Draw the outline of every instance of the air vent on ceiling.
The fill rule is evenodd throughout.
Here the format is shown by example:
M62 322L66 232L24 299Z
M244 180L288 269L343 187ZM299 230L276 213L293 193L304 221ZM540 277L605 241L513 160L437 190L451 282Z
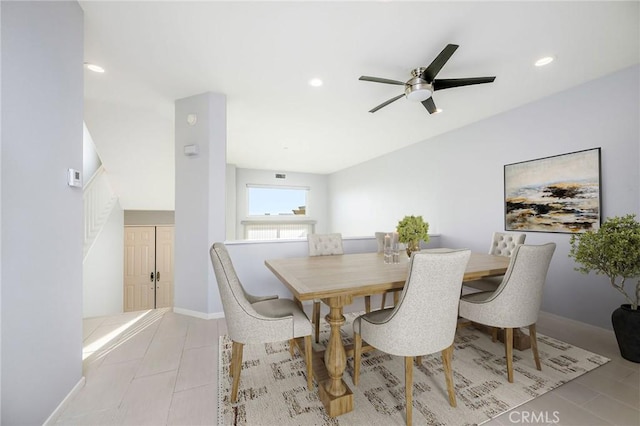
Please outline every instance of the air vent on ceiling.
M275 175L276 180L277 179L285 179L286 177L286 175L285 174L277 173Z

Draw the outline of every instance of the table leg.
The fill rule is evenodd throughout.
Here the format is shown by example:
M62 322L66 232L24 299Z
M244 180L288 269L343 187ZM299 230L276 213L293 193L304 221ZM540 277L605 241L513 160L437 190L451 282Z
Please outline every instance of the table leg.
M346 352L341 338L340 331L341 326L346 322L343 313L343 308L345 304L351 303L351 297L338 297L325 300L330 305L330 312L327 316L326 319L330 326L330 335L324 357L326 367L329 378L319 384L319 395L329 415L333 417L349 412L353 409L353 394L343 380L343 376L346 366Z

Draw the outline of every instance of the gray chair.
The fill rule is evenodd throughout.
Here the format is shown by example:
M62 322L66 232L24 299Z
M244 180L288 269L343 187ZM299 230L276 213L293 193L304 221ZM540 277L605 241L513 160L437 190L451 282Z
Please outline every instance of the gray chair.
M293 300L277 298L279 296L256 297L247 293L238 278L228 253L224 244L218 242L213 244L210 250L210 254L223 306L229 336L232 341L232 356L230 374L233 378L231 394L231 401L236 403L242 363L243 350L244 344L261 344L289 340L291 357L293 356L296 338L304 337L305 348L304 353L306 365L307 383L308 389L312 391L312 326L306 315Z
M384 239L386 235L390 234L395 231L390 231L388 232L375 232L375 235L377 243L377 252L381 254L384 250ZM399 291L393 290L394 291L389 291L382 294L381 305L381 309L384 309L386 304L386 299L387 293L393 293L394 297L394 306L397 302L398 296Z
M412 395L413 379L412 366L414 358L441 351L450 405L456 407L451 364L454 338L457 324L459 298L465 269L470 257L470 250L425 250L414 253L410 260L409 274L397 305L393 308L375 311L356 318L353 324L355 341L354 356L354 383L357 387L359 381L361 357L363 340L377 349L392 355L405 357L405 371L406 419L409 426L412 422Z
M474 293L462 296L460 302L459 315L474 322L492 327L505 328L505 347L508 381L513 383L513 362L512 358L513 344L513 328L529 327L532 350L537 370L541 370L541 366L538 352L535 326L541 305L543 289L551 259L556 247L555 243L548 243L543 245L518 245L512 253L510 263L501 283L495 291Z
M524 244L527 235L523 233L516 233L494 232L492 238L491 246L488 253L492 255L511 257L511 255L518 244ZM482 291L492 291L496 290L502 281L502 277L489 277L481 279L467 282L464 283L465 287L470 287Z
M340 233L332 233L330 234L309 234L307 237L308 240L309 256L344 255L342 236ZM319 343L320 322L321 304L321 300L314 298L313 305L312 320L315 327L315 339L316 343ZM365 308L366 312L370 312L370 296L365 296Z

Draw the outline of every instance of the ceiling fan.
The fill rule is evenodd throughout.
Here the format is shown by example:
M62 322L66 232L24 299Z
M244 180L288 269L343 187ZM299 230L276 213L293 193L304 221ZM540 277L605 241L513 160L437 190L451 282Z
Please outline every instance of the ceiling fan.
M496 77L481 77L450 79L435 79L436 76L453 54L459 46L454 44L448 44L432 62L427 68L421 67L411 70L412 78L405 82L376 77L362 76L358 80L405 86L404 93L388 100L368 111L373 113L404 96L411 100L420 101L430 114L438 112L432 97L433 92L439 90L463 86L487 83L493 82Z

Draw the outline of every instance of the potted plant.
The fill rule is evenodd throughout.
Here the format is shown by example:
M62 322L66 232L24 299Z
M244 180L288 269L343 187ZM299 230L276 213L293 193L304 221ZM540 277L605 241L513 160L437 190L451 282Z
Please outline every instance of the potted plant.
M429 224L423 220L422 216L415 216L406 216L399 222L397 226L398 240L403 243L407 244L406 250L409 257L410 257L412 252L420 250L420 242L422 239L426 244L429 240L428 230Z
M612 323L622 357L634 362L640 362L640 310L638 310L638 302L640 298L640 224L633 213L625 216L609 218L603 222L599 230L572 236L570 241L571 245L569 256L575 259L581 266L574 269L585 274L593 271L597 274L602 274L607 276L612 287L622 294L628 303L623 304L612 313ZM626 280L635 280L635 294L629 294L625 288Z

